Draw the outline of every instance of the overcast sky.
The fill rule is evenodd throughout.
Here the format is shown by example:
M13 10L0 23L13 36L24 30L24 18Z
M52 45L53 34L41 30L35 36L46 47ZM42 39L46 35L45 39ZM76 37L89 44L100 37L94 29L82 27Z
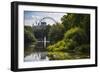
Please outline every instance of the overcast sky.
M54 12L41 12L37 11L39 12L35 11L24 11L24 21L25 25L30 26L32 26L32 24L36 25L36 21L38 23L41 19L45 17L49 17L53 18L56 22L61 22L61 17L64 17L62 16L66 14L67 13L63 13L59 12L60 13ZM48 24L54 24L55 22L53 20L49 19L44 19L46 20L42 20L44 21Z

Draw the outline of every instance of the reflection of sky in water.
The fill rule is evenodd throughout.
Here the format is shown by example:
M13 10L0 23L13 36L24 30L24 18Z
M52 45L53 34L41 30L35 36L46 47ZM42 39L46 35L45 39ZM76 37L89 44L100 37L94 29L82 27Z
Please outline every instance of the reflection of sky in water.
M50 59L46 56L47 54L47 52L35 52L29 55L24 58L24 62L28 62L39 61L48 61Z
M63 13L59 12L60 13L52 12L44 12L30 11L24 11L24 15L25 25L27 25L32 26L33 22L35 25L36 21L38 23L40 19L44 18L45 17L50 17L54 19L55 21L60 22L61 22L61 17L67 13ZM49 19L44 19L46 20L42 20L48 23L46 24L54 24L54 21L53 21Z

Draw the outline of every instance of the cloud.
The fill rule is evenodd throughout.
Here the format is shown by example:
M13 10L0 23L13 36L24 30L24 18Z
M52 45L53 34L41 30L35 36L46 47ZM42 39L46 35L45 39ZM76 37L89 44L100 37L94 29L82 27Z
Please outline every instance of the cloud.
M42 18L46 17L50 17L54 19L55 21L60 22L61 22L61 17L64 17L62 16L66 14L67 13L62 13L58 12L60 13L56 12L58 13L54 12L43 12L29 11L25 11L25 15L24 13L25 17L24 15L25 19L24 17L25 21L25 25L29 25L29 26L36 23L37 22L38 23ZM45 19L44 21L45 21L49 24L54 24L54 22L53 21L49 19Z

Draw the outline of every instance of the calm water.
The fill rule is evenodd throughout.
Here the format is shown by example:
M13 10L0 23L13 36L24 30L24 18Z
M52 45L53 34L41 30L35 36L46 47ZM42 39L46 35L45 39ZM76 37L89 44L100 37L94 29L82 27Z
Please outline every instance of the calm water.
M31 54L26 56L24 59L24 62L28 62L41 61L49 61L49 58L47 56L47 52L35 52Z
M32 52L33 49L35 51L29 55L28 55L24 57L24 61L26 62L39 61L48 61L49 59L47 56L47 52L43 50L45 50L47 45L50 41L47 41L46 38L45 36L43 40L38 40L36 44L34 45L35 44L31 45L32 46L28 48L30 49L26 52L30 51L29 52L29 53ZM35 49L34 47L35 45Z

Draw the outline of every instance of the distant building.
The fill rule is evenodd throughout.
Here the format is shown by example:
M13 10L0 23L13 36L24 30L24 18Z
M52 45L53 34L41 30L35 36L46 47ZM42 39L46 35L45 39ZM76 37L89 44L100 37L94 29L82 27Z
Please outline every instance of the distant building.
M40 28L45 28L46 24L46 22L41 22L40 24Z
M47 24L46 22L40 22L42 23L38 23L38 25L35 25L33 24L34 31L36 29L45 29L45 28Z
M42 27L43 26L46 26L46 22L41 22Z

